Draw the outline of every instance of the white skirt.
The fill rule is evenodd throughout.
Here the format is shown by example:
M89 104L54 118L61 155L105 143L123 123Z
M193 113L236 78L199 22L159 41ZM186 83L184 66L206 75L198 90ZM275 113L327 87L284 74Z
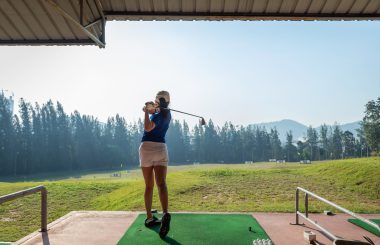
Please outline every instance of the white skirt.
M168 166L169 159L167 147L165 143L148 141L145 141L140 144L139 151L140 167L162 166Z

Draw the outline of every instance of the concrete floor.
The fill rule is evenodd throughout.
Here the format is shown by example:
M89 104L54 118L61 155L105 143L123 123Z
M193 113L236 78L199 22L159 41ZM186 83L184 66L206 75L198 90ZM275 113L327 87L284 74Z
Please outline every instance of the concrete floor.
M316 234L317 240L320 244L330 244L334 243L331 241L318 230L319 229L300 217L300 223L306 224L302 226L298 225L290 225L289 223L295 223L295 213L254 213L253 215L264 229L272 240L277 245L286 245L307 244L303 237L303 232L306 230L312 231ZM339 214L332 216L327 216L323 214L309 214L309 218L315 221L324 228L336 236L348 239L365 241L363 235L367 236L375 242L375 244L380 244L380 238L373 234L347 221L351 216L344 214ZM360 215L366 218L376 218L380 219L380 214L374 215Z
M96 245L117 244L117 243L128 228L134 221L138 214L137 212L107 211L73 211L48 225L48 232L44 233L36 232L29 235L16 242L15 244L32 245L42 244L45 245L68 245L66 244L74 245L79 244L83 245L87 244Z
M104 211L74 211L49 224L47 233L34 232L13 244L34 245L40 244L47 245L64 245L68 244L73 245L77 244L86 245L84 244L99 245L116 244L140 212ZM303 230L311 230L317 234L317 240L322 244L333 244L316 229L301 218L299 222L304 222L306 226L296 226L288 224L294 222L295 216L293 213L250 213L255 217L276 245L287 245L308 244L303 238ZM314 220L334 234L334 235L349 239L364 240L361 236L365 235L371 238L376 244L380 244L380 238L346 221L350 217L344 214L340 214L333 216L326 216L322 214L311 214L309 217ZM380 214L376 215L361 215L367 218L380 218Z

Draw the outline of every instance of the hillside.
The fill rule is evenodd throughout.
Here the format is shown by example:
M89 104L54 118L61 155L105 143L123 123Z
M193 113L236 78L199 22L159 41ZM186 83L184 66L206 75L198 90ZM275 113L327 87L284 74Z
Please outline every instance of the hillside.
M168 177L170 211L198 211L289 212L294 212L294 198L296 186L301 186L338 204L355 212L364 213L380 213L380 157L374 158L355 159L320 162L309 165L303 165L296 163L277 164L273 163L239 164L207 164L170 167ZM18 182L10 183L0 182L0 195L6 194L41 184L46 186L48 190L49 223L73 210L144 210L143 194L144 190L144 182L139 170L134 170L120 178L110 177L112 173L89 173L61 178L57 175L53 181L23 182L22 178ZM13 241L37 229L39 225L39 195L33 195L0 205L0 231L0 240ZM310 212L319 212L331 208L311 198L310 203ZM160 209L156 190L154 198L153 208Z

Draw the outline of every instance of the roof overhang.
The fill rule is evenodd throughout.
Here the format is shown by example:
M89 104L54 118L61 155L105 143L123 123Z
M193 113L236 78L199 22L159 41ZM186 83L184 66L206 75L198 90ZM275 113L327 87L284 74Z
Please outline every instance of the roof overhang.
M97 45L100 47L105 47L105 24L106 20L103 11L100 0L0 0L0 45Z
M307 21L342 20L380 20L380 0L26 0L0 0L0 45L97 45L101 47L105 47L105 25L107 20L144 20L148 21L159 20L206 20L210 21L231 20L287 20L296 21L303 20Z

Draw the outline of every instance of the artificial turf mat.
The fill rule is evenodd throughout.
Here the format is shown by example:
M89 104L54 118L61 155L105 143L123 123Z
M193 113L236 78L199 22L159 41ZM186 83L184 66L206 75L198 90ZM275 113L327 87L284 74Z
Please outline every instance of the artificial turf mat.
M371 226L364 222L358 219L348 219L348 221L368 231L380 237L380 231ZM379 225L380 225L380 219L369 219L373 222Z
M144 244L166 244L203 245L221 244L225 245L230 244L252 244L254 239L270 239L256 220L251 215L239 214L183 214L177 213L171 215L171 220L170 231L164 241L159 238L159 226L152 228L147 228L144 226L145 214L140 214L126 232L117 245L131 244L135 245ZM251 226L253 231L248 231Z

